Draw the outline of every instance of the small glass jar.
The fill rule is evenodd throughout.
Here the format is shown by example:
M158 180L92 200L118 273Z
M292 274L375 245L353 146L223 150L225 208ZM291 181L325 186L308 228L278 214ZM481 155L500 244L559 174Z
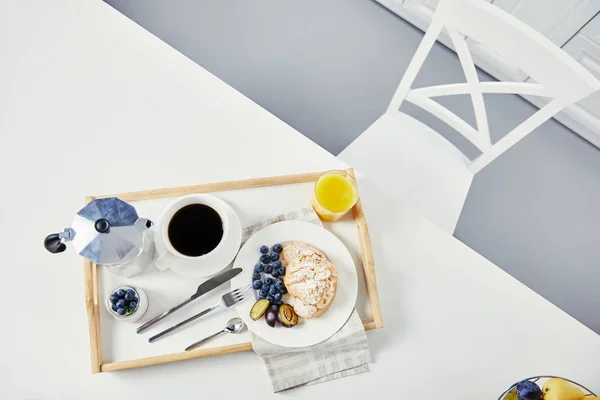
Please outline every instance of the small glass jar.
M105 304L107 310L111 316L120 321L135 322L142 318L148 309L149 301L145 292L140 288L130 285L121 285L110 290L106 295ZM123 300L125 306L121 307L111 301L111 296L120 290L124 290L125 294L128 290L132 290L135 294L135 296L138 300L133 308L127 306L132 302L120 297L118 300ZM123 308L124 312L122 315L118 313L119 308Z
M317 180L311 198L311 204L316 212L323 221L330 222L337 221L344 217L354 206L358 199L358 188L356 182L352 176L346 172L341 170L333 170L323 173Z

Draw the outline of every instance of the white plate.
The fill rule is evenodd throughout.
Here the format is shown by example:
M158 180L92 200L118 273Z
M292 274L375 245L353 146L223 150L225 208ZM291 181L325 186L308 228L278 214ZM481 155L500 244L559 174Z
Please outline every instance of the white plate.
M321 316L317 318L305 319L300 318L298 325L292 328L278 326L271 328L262 317L255 322L248 316L255 301L250 299L237 305L237 311L252 332L263 339L280 346L291 347L303 347L317 344L329 338L342 328L350 316L355 306L358 290L358 280L356 268L351 255L345 246L335 235L323 228L308 222L296 221L284 221L266 227L255 234L243 245L234 263L234 267L244 268L242 272L232 280L232 289L251 283L254 265L258 262L260 255L259 249L261 245L271 246L276 243L284 244L291 241L297 241L309 244L323 251L336 267L338 274L337 294L329 309Z

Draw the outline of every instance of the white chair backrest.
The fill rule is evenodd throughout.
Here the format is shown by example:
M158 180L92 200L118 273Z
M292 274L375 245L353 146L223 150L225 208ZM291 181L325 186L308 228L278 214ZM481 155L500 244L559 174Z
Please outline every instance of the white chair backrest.
M387 110L388 114L397 113L404 100L413 103L437 117L459 132L483 153L470 164L471 171L477 172L532 131L566 107L600 89L600 82L581 65L548 39L516 18L493 5L481 0L441 0L436 11L431 24L408 67ZM486 111L483 93L522 94L552 98L547 104L495 143L491 143ZM456 51L467 82L411 89L412 84L427 56L443 29L447 30ZM513 82L480 82L464 37L469 37L485 46L528 74L537 83ZM432 97L469 94L473 104L477 129L434 100Z

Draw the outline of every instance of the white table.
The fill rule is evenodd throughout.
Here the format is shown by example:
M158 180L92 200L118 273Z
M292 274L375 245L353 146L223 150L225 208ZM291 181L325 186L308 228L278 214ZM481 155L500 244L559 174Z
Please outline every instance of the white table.
M338 168L343 164L306 138L99 0L65 0L50 2L20 0L0 4L0 188L3 195L0 210L3 275L0 296L4 308L0 365L0 397L57 399L104 398L218 398L233 390L255 400L272 397L260 359L251 352L194 360L141 369L91 375L80 259L73 251L53 257L42 248L44 235L70 225L73 213L80 208L85 195ZM600 392L597 362L600 357L600 337L549 303L425 219L383 195L365 180L359 181L374 244L385 329L368 333L374 361L370 373L288 392L285 398L331 397L358 398L395 393L394 398L494 399L508 384L520 378L543 373L564 375Z

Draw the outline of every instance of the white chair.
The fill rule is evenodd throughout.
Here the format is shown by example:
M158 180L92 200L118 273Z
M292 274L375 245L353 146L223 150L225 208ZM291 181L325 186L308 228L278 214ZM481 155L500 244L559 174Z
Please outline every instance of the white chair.
M600 89L600 82L582 66L544 36L501 9L481 0L441 0L431 24L407 69L385 113L337 156L408 205L412 206L450 234L454 231L474 175L497 157L561 110ZM546 105L495 143L491 143L483 93L521 94L542 96L552 99ZM411 89L412 84L433 45L444 28L448 32L459 59L467 82ZM536 83L512 82L479 82L475 67L464 37L471 38L495 52L528 74ZM399 111L403 100L415 104L446 123L461 134L481 151L481 155L471 161L441 135L417 120ZM476 129L431 98L440 96L463 95L470 94L475 115Z

